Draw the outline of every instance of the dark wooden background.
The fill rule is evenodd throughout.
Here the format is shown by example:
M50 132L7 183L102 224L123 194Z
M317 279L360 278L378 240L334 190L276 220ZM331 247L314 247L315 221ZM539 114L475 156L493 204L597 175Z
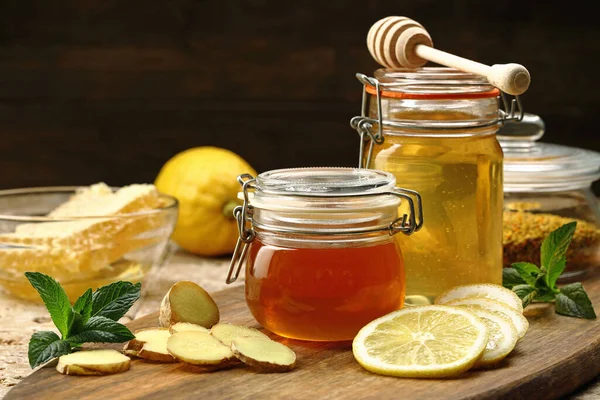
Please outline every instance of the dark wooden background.
M260 0L0 0L0 188L35 185L88 184L101 180L116 185L153 180L162 164L175 153L194 146L213 145L228 148L245 157L258 171L287 166L355 165L357 156L357 134L349 128L348 120L359 112L360 86L353 76L357 71L369 73L376 67L363 42L371 23L387 15L408 15L426 26L437 47L488 63L520 62L532 73L533 85L523 99L527 111L541 114L549 130L544 140L600 150L596 121L600 105L598 83L599 27L593 2L580 1L466 0L358 1L326 0L310 1Z

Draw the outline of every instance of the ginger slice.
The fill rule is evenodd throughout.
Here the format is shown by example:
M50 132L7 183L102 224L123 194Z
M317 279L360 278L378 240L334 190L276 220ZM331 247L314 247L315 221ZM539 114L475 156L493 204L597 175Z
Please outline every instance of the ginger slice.
M218 307L210 295L205 290L195 283L190 281L180 281L173 285L163 299L160 307L159 324L164 327L168 327L179 322L187 322L209 328L219 322L220 316Z
M180 332L193 331L198 331L208 333L210 332L210 330L202 326L190 323L184 322L179 322L172 325L169 328L169 332L172 334Z
M230 347L233 340L239 337L252 337L269 338L264 334L256 329L243 326L225 323L218 323L211 328L210 333L225 345Z
M224 345L217 339L206 332L194 331L174 333L168 340L167 347L169 353L182 362L198 366L224 367L232 365L235 358L230 348Z
M60 356L58 362L56 369L60 373L68 375L98 375L113 374L123 372L129 370L130 366L130 358L124 355L115 350L91 350L87 351L80 351L66 355Z
M294 368L296 360L296 354L291 349L284 345L268 338L252 337L238 337L233 340L231 344L231 348L235 356L244 363L262 372L285 372Z
M135 338L126 343L123 350L128 350L137 351L141 350L144 344L149 341L166 340L170 335L167 328L157 327L159 328L146 328L135 331Z
M130 340L124 347L124 351L126 354L135 355L140 358L146 359L152 361L163 362L167 363L178 362L175 358L168 353L167 348L167 341L171 334L167 328L151 328L140 330L135 332L135 339Z

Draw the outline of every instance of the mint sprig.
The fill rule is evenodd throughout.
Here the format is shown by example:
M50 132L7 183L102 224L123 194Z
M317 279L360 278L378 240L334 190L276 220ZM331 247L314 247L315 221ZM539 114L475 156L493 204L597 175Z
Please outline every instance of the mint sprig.
M91 317L92 309L92 291L89 287L84 294L79 297L73 306L73 310L81 315L83 325Z
M38 292L50 314L52 320L62 337L51 331L35 332L30 339L28 354L30 366L34 368L64 354L69 354L84 343L93 342L118 343L133 339L135 337L128 328L117 322L140 297L141 283L135 284L128 282L116 282L98 289L94 292L90 289L83 293L72 307L64 290L57 281L51 277L38 272L26 272L25 275L32 285Z
M38 292L48 311L53 322L63 337L68 336L68 332L73 320L73 314L67 294L57 281L49 276L35 272L26 272L25 275L31 284Z
M78 344L90 342L117 343L123 342L134 338L134 337L126 326L103 316L94 316L84 325L82 330L78 332L66 339L70 343Z
M28 356L29 362L32 367L42 364L52 359L72 352L71 346L68 342L61 340L56 333L49 331L41 331L39 332L35 332L32 336L29 343Z
M533 264L521 262L513 263L511 268L503 268L503 285L517 294L525 307L532 302L554 302L556 313L567 316L590 319L595 319L596 315L591 302L581 283L574 283L558 288L556 282L565 269L566 265L566 254L576 229L577 221L564 225L552 232L543 242L541 248L541 263L539 267Z
M555 309L558 314L582 318L593 319L596 317L593 307L581 283L577 282L572 284L567 285L561 288L560 292L556 296Z
M100 288L93 294L92 301L91 316L102 316L116 321L125 315L127 311L140 297L141 284L132 284L128 282L119 281Z

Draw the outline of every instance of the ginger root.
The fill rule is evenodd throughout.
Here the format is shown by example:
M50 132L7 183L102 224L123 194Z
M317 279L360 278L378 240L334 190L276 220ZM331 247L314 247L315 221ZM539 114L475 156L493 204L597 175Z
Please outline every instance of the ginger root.
M239 337L252 337L269 338L264 334L256 329L243 326L225 323L218 323L211 328L210 333L228 347L230 347L233 340Z
M284 345L268 338L254 337L236 337L231 344L231 350L238 359L244 363L262 372L285 372L294 368L296 360L296 355L291 349Z
M56 368L59 373L69 375L102 375L119 373L129 370L130 366L130 358L124 355L115 350L90 350L88 351L80 351L65 355L59 357L58 363Z
M148 329L143 329L135 332L135 339L130 340L124 347L124 352L130 355L134 355L141 358L153 361L169 363L178 362L175 358L168 353L167 348L167 341L171 335L167 328L150 328Z
M167 347L169 353L177 359L185 363L197 366L208 366L221 368L232 365L235 358L230 348L224 345L217 339L205 332L195 331L174 333L168 340Z
M173 285L163 299L160 307L159 324L164 327L169 327L179 322L185 322L194 324L209 328L218 323L220 318L218 307L212 298L203 288L191 281L180 281Z
M190 323L184 322L179 322L172 325L169 328L169 332L172 334L180 332L193 331L198 331L208 333L210 332L210 330L202 326Z

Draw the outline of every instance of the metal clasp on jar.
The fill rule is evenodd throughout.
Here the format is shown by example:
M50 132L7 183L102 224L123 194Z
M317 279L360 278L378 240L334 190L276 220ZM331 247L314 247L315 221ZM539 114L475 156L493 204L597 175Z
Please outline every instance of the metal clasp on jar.
M356 77L363 85L361 105L361 115L352 118L350 122L350 126L357 131L360 137L359 157L358 168L368 168L370 164L374 145L384 143L383 127L398 128L404 128L414 130L430 129L410 122L384 120L382 110L382 93L381 84L378 79L357 72ZM500 90L503 108L498 110L498 119L490 122L473 125L471 126L481 128L495 125L510 121L521 121L525 115L519 95L509 100L508 95ZM366 87L373 87L376 94L376 106L377 114L376 118L369 118L369 94ZM449 126L443 129L450 130L456 129L459 130L465 129L461 127L454 128ZM377 124L377 131L373 133L373 127ZM365 150L368 144L368 150L365 158Z
M249 202L249 197L248 190L256 188L251 185L255 182L255 178L249 174L242 174L237 177L238 182L242 185L243 199L243 205L237 206L234 210L234 216L237 221L239 235L231 260L226 281L227 284L235 282L239 276L240 271L247 254L250 244L255 237L255 233L252 227L252 215L253 209Z
M237 221L239 236L231 260L226 280L227 285L235 282L239 276L243 264L246 258L250 244L256 236L253 226L253 208L249 203L248 189L254 189L255 178L248 174L244 174L237 177L238 182L242 185L243 197L243 205L234 208L234 215ZM344 235L361 234L387 231L391 236L401 232L406 235L410 235L420 230L423 225L423 219L422 200L420 194L416 191L395 187L391 192L346 195L345 197L359 197L372 196L393 195L407 201L410 215L404 214L384 228L372 229L367 228L351 230L345 230L339 233L331 232L324 234L329 235L343 234ZM324 235L323 232L289 228L276 231L281 233L290 234ZM312 195L296 193L293 196L304 197L315 197Z

